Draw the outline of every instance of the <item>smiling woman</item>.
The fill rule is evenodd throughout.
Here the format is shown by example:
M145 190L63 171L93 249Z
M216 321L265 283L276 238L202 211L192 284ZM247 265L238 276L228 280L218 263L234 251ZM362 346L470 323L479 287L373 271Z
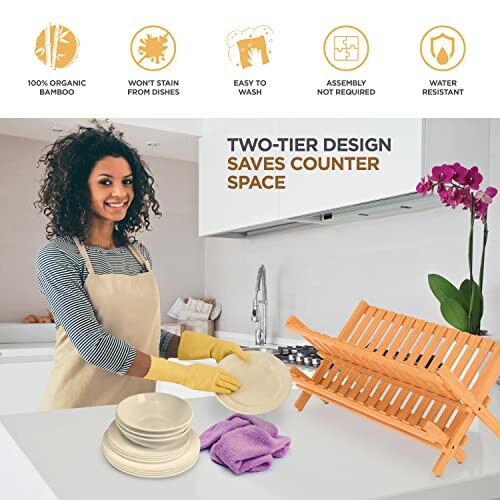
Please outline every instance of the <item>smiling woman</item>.
M216 367L204 365L187 366L169 361L164 358L194 359L212 357L219 360L233 352L246 359L245 355L237 345L192 332L184 332L181 339L160 329L160 301L149 252L134 236L139 229L150 230L149 211L161 216L155 195L154 180L137 151L129 145L112 125L106 127L97 124L93 127L83 127L57 140L38 161L45 170L36 204L49 219L46 229L48 241L39 251L37 257L37 274L39 285L53 312L57 330L54 364L41 408L50 409L114 404L133 394L155 391L155 381L166 381L182 384L192 388L229 394L240 386L238 381L226 371Z
M105 127L97 123L94 127L79 127L77 131L64 136L56 140L39 160L39 166L44 167L45 171L40 190L37 205L49 219L47 226L47 234L48 240L56 235L67 235L76 236L83 241L89 239L88 231L93 228L95 217L105 220L103 202L115 202L122 190L126 190L129 197L127 209L113 219L114 225L107 224L110 239L114 240L114 245L122 245L135 240L134 234L141 229L150 230L150 210L157 216L162 216L155 195L154 180L136 149L124 141L123 134L112 125ZM100 202L102 209L95 211ZM120 192L112 194L119 187Z

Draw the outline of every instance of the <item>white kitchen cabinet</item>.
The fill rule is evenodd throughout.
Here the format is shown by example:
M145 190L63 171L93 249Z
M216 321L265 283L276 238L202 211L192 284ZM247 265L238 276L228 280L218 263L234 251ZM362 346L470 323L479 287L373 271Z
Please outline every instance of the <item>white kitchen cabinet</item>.
M405 194L413 192L422 172L422 119L302 119L302 120L280 120L280 135L284 137L312 137L318 140L317 152L292 152L286 154L288 167L287 174L286 189L280 192L280 219L292 218ZM332 150L332 139L338 143L344 138L351 139L371 139L384 141L379 151L370 152L364 147L365 151L340 151L336 149L329 151L323 150L324 140ZM305 169L308 161L311 168L320 158L325 166L332 157L339 161L344 158L343 170L337 169L320 170L318 167L312 170ZM360 157L359 171L355 167L351 157ZM348 169L348 161L351 161L352 170ZM297 169L291 168L293 161ZM372 162L371 169L367 162Z
M30 412L34 412L39 411L42 398L49 376L53 361L49 358L45 359L42 357L35 361L29 358L25 358L13 357L12 359L4 360L0 363L0 415L7 414Z
M422 208L434 206L429 200L418 197L416 206L413 199L399 197L413 192L421 176L431 171L432 166L457 161L467 166L478 165L488 182L491 130L491 120L487 119L287 119L280 120L263 119L259 120L207 120L205 133L200 141L200 195L199 206L200 236L245 234L248 230L275 227L288 227L299 221L304 222L307 216L370 202L376 202L379 214L394 213L394 207L409 205ZM380 138L391 137L391 152L324 152L320 147L316 153L300 152L249 152L245 156L284 156L286 166L286 190L229 190L226 185L228 176L227 159L230 154L226 137L254 138L259 137L317 137L321 146L323 137ZM320 156L376 156L380 158L379 171L357 170L294 171L289 164L293 156ZM358 220L354 211L351 217L343 215L344 221ZM392 199L390 203L376 201ZM244 153L238 152L235 156L241 157ZM256 173L247 171L248 176ZM258 176L267 174L261 171Z
M291 119L283 120L261 119L257 120L206 120L206 129L200 141L199 172L199 235L203 236L234 232L238 233L242 229L272 225L310 214L336 208L414 192L416 184L422 174L422 119ZM323 138L369 138L391 139L391 151L379 153L371 152L357 152L356 156L379 157L379 170L332 170L296 171L291 168L290 161L295 156L308 157L354 156L352 152L323 152ZM267 153L259 150L243 152L239 149L232 154L227 137L254 138L318 138L318 152L294 152L272 150ZM228 175L258 175L260 179L266 175L285 175L285 189L252 189L230 190L227 186ZM228 170L228 157L233 155L240 159L244 157L284 157L285 170L246 170L232 171Z
M228 169L228 157L235 156L239 158L253 155L249 153L242 153L240 148L232 154L227 138L232 137L250 138L257 137L275 137L278 132L278 120L234 120L230 120L207 120L206 129L200 140L199 149L199 232L200 236L210 235L228 231L244 226L250 226L271 221L279 218L279 193L274 190L262 190L256 189L232 190L227 188L228 177L237 173L244 173L250 176L257 175L260 179L271 172L260 170L256 172L245 170L238 172L233 172Z

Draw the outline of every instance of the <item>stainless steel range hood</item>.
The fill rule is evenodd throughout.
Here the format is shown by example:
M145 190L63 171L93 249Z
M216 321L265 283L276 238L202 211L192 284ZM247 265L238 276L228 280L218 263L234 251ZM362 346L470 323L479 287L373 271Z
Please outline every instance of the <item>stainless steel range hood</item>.
M264 224L247 227L234 231L211 235L213 237L236 238L246 238L281 231L310 228L328 225L334 225L370 219L376 219L420 211L441 206L439 196L431 195L424 197L420 193L413 192L401 195L362 203L305 215L300 217L286 219L268 222Z

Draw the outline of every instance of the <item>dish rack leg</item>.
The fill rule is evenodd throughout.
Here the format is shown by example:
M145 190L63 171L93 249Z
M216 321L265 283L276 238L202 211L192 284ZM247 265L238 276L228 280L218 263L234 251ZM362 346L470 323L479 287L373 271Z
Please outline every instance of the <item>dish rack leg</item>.
M320 365L315 372L312 379L317 385L321 381L327 370L331 367L332 363L325 360L323 360ZM311 397L311 394L303 390L297 399L294 405L297 410L302 411L305 406ZM326 403L326 401L322 401Z
M464 436L461 441L459 446L456 451L454 455L455 460L460 464L463 463L466 457L466 453L463 448L464 448L467 443L469 439L467 435L464 435Z
M461 446L454 449L450 449L444 452L442 452L440 456L433 469L434 474L439 477L440 477L446 468L451 459L454 458L457 463L461 464L465 461L466 457L466 453Z
M294 406L295 406L297 410L302 411L305 406L309 400L311 396L311 394L304 391L302 391L295 403Z
M440 456L435 465L433 469L433 473L438 477L440 477L446 468L448 464L452 457L451 452L443 452Z
M484 403L479 402L470 390L454 375L448 367L444 366L440 368L438 373L458 399L463 401L484 424L492 430L496 437L500 437L500 423L491 412L487 408L487 402L489 402L489 398L485 398Z
M470 413L465 417L456 430L453 437L449 441L436 463L433 469L434 474L439 477L443 473L451 458L453 458L460 464L465 460L466 454L463 448L467 443L469 439L466 433L475 418L474 414Z
M457 463L461 464L465 461L466 457L466 453L462 448L458 448L455 453L454 456L454 457L457 462Z

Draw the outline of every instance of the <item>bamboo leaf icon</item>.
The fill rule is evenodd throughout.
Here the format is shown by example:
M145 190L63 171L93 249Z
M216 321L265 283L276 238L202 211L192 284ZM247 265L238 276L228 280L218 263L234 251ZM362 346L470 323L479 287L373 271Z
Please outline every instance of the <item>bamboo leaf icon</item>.
M79 43L74 33L63 25L58 24L47 23L44 29L39 34L35 44L34 52L37 58L45 65L53 69L66 67L74 61L77 56Z

